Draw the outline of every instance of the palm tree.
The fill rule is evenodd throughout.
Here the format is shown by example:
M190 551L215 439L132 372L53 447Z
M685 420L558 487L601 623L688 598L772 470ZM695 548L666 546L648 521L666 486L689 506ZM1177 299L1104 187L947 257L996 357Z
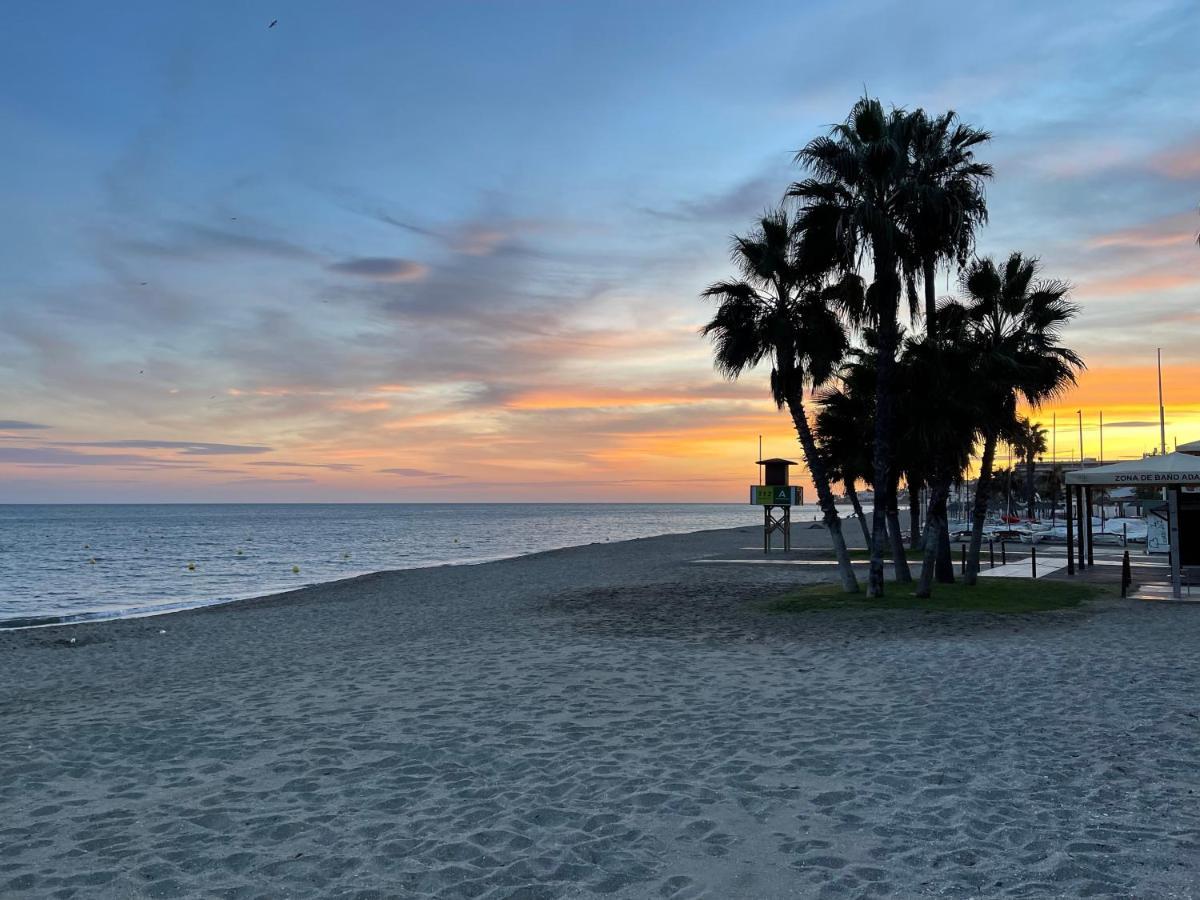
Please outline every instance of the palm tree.
M975 149L990 139L990 134L961 122L953 111L934 116L919 108L911 115L913 174L908 216L911 235L911 257L904 262L911 308L915 310L917 304L913 282L914 272L920 273L924 292L924 315L927 334L937 321L936 272L940 261L963 266L973 250L976 230L987 223L987 211L983 183L993 175L992 167L975 159ZM909 471L911 532L913 545L918 546L919 505L910 499L928 479L925 472ZM947 532L937 536L947 557L939 560L944 580L953 581L953 568L949 560L949 537ZM936 358L937 345L930 345Z
M871 482L871 460L868 445L861 439L867 420L858 396L848 392L844 387L832 387L819 392L815 398L819 408L814 420L814 431L826 459L830 477L841 482L850 501L861 527L866 548L871 548L871 536L856 487L858 481Z
M980 395L971 384L976 372L974 355L965 340L965 319L956 303L938 311L939 322L929 335L907 341L900 362L908 392L918 398L937 397L937 403L914 403L901 438L911 453L923 455L928 487L928 499L923 540L923 563L915 596L922 598L931 596L933 581L954 583L953 569L950 563L947 524L947 505L952 485L966 468L978 434L978 423L981 417Z
M796 154L796 162L807 168L810 178L794 183L786 194L802 204L796 222L808 239L831 255L845 274L856 272L863 250L871 252L874 281L867 293L861 320L874 326L877 334L877 369L873 453L876 495L873 517L869 596L884 596L883 549L888 537L887 515L895 470L894 447L896 354L898 342L898 306L901 292L900 263L912 257L907 218L912 200L912 128L908 114L898 108L886 113L878 100L864 97L856 103L846 121L833 127L830 134L812 140ZM904 558L903 546L899 546L900 559Z
M975 380L986 411L979 424L983 446L973 514L971 543L966 570L966 583L974 584L978 574L983 525L986 519L990 481L997 442L1015 421L1018 398L1035 407L1073 385L1084 363L1074 351L1059 344L1061 329L1078 310L1067 298L1071 286L1062 281L1039 279L1039 261L1017 253L1011 254L1001 271L990 258L974 261L963 274L962 285L968 301L965 307L966 342L975 357Z
M742 279L713 283L702 296L719 301L718 310L701 332L713 340L715 367L731 380L764 361L771 362L771 391L777 407L789 409L834 547L844 591L856 594L858 587L832 495L828 473L807 418L804 402L805 387L822 385L832 377L849 342L837 306L862 290L852 276L830 286L818 271L810 270L798 229L783 209L765 214L752 234L734 238L732 257Z
M1034 519L1034 508L1036 459L1048 451L1047 430L1041 423L1035 423L1025 416L1020 422L1016 447L1019 456L1026 464L1025 488L1027 516Z
M975 159L975 149L992 138L990 133L962 123L953 110L933 117L919 108L912 115L912 150L914 171L911 186L909 225L912 238L910 268L920 268L924 292L924 311L927 330L936 320L936 300L935 277L938 264L943 261L964 265L973 251L976 230L988 222L983 183L993 175L992 167Z
M890 494L891 502L886 510L888 537L890 542L896 581L900 583L911 582L912 578L905 555L896 502L896 479L909 472L911 455L906 453L903 441L897 445L897 463L890 491L884 492L874 476L873 456L868 445L861 437L872 430L875 415L877 355L874 332L869 329L863 333L865 347L851 350L838 375L839 385L817 394L817 400L821 407L817 420L818 439L827 436L831 442L821 441L830 457L836 452L842 456L844 466L874 489L877 503ZM856 492L847 490L860 516L861 509ZM906 411L905 392L901 392L900 413Z

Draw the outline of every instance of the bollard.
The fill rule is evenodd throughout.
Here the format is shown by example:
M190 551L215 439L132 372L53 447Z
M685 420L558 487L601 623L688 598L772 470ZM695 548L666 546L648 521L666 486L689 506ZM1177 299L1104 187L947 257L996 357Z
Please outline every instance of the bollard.
M1006 542L1002 541L1001 548L1001 558L1002 566L1007 565L1006 554Z
M961 551L961 574L965 574L966 568L966 560L967 556L966 549L966 543L960 545Z
M1123 523L1123 529L1122 534L1123 542L1123 546L1127 546L1128 541L1127 534L1127 523Z
M989 541L989 568L995 568L994 541Z
M1127 549L1123 555L1122 565L1121 586L1121 597L1125 598L1132 583L1132 579L1130 557Z
M1035 580L1037 578L1036 553L1036 545L1031 545L1031 568L1032 576Z

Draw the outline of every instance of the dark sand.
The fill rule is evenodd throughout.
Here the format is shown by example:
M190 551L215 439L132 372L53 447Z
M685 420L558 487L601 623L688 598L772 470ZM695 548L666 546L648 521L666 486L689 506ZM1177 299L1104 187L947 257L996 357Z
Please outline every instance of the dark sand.
M0 897L182 897L487 897L1200 897L1200 608L1104 600L1082 610L1014 617L897 612L770 614L754 603L802 580L832 579L831 567L694 565L699 556L727 558L759 537L750 529L589 546L482 565L381 574L231 606L144 619L0 634Z

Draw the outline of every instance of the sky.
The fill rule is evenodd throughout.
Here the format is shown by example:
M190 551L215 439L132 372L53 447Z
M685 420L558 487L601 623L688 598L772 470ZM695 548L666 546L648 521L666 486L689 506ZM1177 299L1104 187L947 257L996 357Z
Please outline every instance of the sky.
M37 3L8 8L0 51L0 502L743 500L762 434L766 454L796 457L796 438L768 398L765 370L723 381L698 330L712 311L698 296L707 284L730 275L729 244L798 177L794 151L841 119L864 90L897 107L951 110L995 136L980 155L996 167L979 254L1037 254L1046 275L1071 281L1081 311L1067 338L1089 365L1077 391L1033 415L1056 429L1058 456L1077 457L1082 409L1084 455L1097 456L1103 412L1105 457L1140 455L1159 444L1154 349L1162 347L1168 443L1200 439L1200 126L1195 99L1200 95L1200 5L1191 0L1128 2L614 2L135 2ZM957 276L943 272L938 293L954 293Z

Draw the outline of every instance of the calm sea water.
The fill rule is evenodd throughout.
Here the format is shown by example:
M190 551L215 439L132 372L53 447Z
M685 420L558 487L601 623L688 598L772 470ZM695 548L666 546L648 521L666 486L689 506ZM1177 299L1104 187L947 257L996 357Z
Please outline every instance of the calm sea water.
M747 505L719 504L201 504L193 505L0 505L0 628L47 617L89 618L134 615L227 601L380 570L488 560L573 545L761 523L761 511ZM812 518L816 509L794 509L796 518Z

